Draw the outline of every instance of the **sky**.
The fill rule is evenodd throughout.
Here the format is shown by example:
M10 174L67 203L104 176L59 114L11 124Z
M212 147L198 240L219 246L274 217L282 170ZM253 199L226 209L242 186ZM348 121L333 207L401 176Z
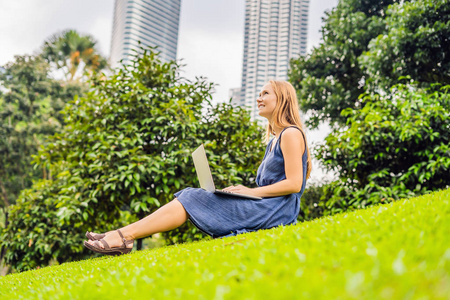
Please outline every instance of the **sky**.
M217 102L228 101L230 88L240 87L241 79L244 36L245 0L182 0L178 44L177 58L185 65L182 70L185 78L193 79L197 76L202 76L217 84L216 91L213 95L213 100ZM38 52L44 41L54 34L69 29L74 29L83 34L91 34L98 42L98 48L104 56L109 57L113 19L114 0L0 0L0 66L12 61L15 55L34 54ZM338 0L310 0L310 9L308 31L308 51L319 45L321 38L320 31L325 13L337 5ZM318 130L311 131L307 134L309 141L313 143L321 142L330 130L325 124ZM324 174L314 172L319 178Z

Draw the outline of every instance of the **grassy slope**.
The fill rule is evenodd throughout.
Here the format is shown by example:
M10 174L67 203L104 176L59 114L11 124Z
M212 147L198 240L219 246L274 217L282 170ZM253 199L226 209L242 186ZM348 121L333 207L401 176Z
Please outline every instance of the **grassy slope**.
M97 299L130 298L257 299L291 299L296 298L331 299L450 299L450 222L450 189L433 194L363 210L290 226L227 238L180 245L138 252L119 257L103 257L60 265L22 273L9 275L0 279L0 298L78 299L101 297Z

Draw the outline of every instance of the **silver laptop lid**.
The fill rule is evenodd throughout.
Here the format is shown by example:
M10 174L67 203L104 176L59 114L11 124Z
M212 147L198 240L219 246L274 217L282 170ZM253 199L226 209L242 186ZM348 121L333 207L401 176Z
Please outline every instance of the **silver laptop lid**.
M210 169L205 150L202 143L192 154L193 159L195 167L200 184L201 188L211 192L215 192L215 187Z

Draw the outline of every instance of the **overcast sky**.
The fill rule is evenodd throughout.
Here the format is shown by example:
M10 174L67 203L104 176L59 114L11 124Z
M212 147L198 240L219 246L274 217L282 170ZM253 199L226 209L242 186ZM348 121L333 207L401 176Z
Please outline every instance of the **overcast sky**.
M228 92L230 88L240 87L241 79L244 33L245 0L182 0L177 58L187 65L183 68L185 77L192 79L196 76L203 76L217 84L216 92L213 96L214 101L223 101L228 100ZM85 34L91 34L98 42L99 49L104 56L109 56L113 18L113 12L114 0L0 0L0 66L12 61L15 55L32 54L39 50L45 39L58 32L68 29L73 29ZM308 47L309 51L320 43L320 30L325 12L330 10L337 5L338 0L310 0L310 7L308 37ZM326 128L310 133L310 141L322 141L327 133Z
M178 59L183 59L185 76L191 78L201 75L218 84L215 101L227 101L229 88L240 87L242 64L244 33L245 0L182 0L182 7L180 21L178 52ZM0 0L0 66L12 60L15 55L31 54L39 49L45 39L57 32L68 29L74 29L82 33L87 33L94 36L103 55L109 56L113 18L113 12L114 0L79 0L75 1L65 0ZM337 0L315 0L310 3L308 42L308 50L320 42L320 29L325 11L329 11L337 4Z

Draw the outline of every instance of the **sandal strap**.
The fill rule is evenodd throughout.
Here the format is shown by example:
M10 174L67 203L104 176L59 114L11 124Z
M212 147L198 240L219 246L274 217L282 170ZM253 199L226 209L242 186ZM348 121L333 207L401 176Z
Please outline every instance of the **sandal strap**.
M123 244L123 248L124 246L126 249L127 242L130 242L126 240L120 230L121 229L117 229L117 231L122 239Z
M104 245L104 249L106 250L110 250L111 249L109 245L104 239L100 239L99 241ZM97 243L100 248L100 243L99 245L98 241L94 242Z

